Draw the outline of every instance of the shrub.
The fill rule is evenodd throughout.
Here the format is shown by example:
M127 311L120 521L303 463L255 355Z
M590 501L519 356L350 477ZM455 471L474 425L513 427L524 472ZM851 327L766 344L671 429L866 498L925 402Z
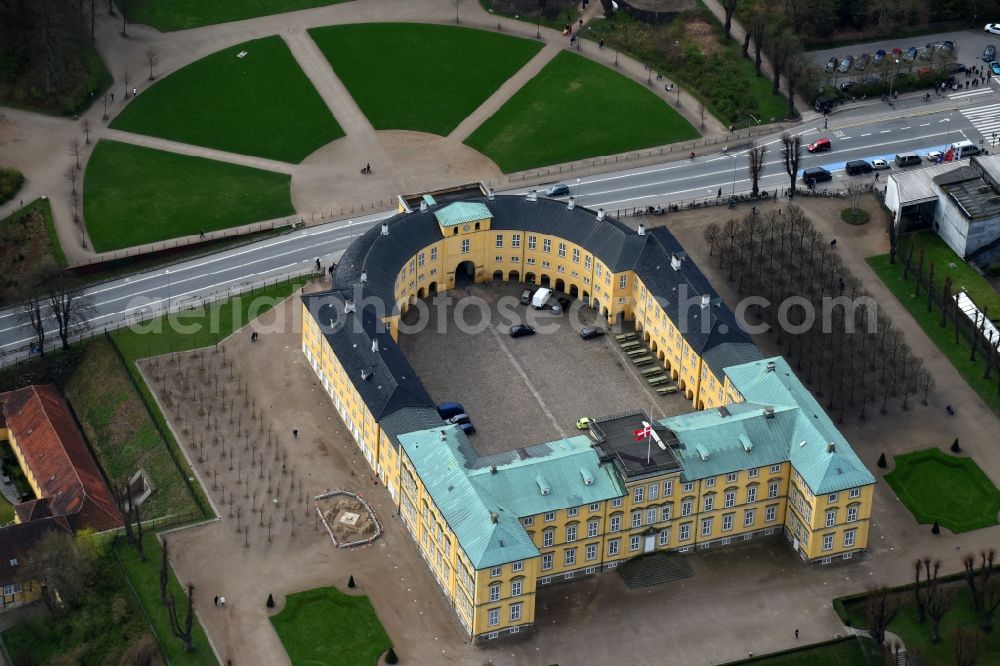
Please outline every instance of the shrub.
M940 529L939 522L935 521L932 527L932 534L936 534L934 535L940 534Z
M388 664L394 664L398 663L398 657L394 651L394 649L390 647L385 656L385 662Z
M883 468L883 469L887 467L887 463L885 453L883 452L880 456L877 464L879 468Z
M12 199L24 183L24 175L19 171L14 169L4 168L0 168L0 205Z
M955 453L960 453L961 451L961 447L960 447L958 438L954 438L956 439L954 441L950 448L951 451Z
M273 608L275 607L275 603L273 598L273 594L269 594L268 599L267 597L266 607L269 608Z
M842 209L841 215L841 219L845 222L852 225L862 225L867 223L870 218L869 213L865 210L859 208L855 211L850 208Z

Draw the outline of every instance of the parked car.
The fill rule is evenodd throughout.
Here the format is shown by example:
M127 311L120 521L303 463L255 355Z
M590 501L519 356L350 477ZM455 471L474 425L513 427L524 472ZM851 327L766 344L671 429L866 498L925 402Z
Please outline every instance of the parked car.
M840 84L840 90L845 93L850 91L857 83L853 81L848 81Z
M988 63L993 62L996 58L996 46L992 45L988 45L984 51L982 58L983 61Z
M829 151L832 147L832 141L828 138L820 138L807 146L808 152L812 153Z
M990 63L990 66L992 74L996 75L1000 75L1000 63L999 63L995 61Z
M510 328L509 335L513 338L534 335L536 331L534 328L526 324L516 324Z
M918 50L917 58L921 60L930 60L933 55L935 49L934 45L930 44L923 48Z
M889 169L890 165L887 160L879 158L871 161L871 165L874 170L882 170Z
M925 157L926 160L931 163L936 163L942 160L944 154L940 151L932 151L927 153Z
M984 30L990 33L1000 35L1000 24L996 23L990 23L985 25Z
M533 292L531 289L524 289L521 294L519 300L520 304L525 305L530 305Z
M916 47L909 47L903 55L903 60L907 62L911 62L916 59L916 58L920 50Z
M474 425L471 422L465 423L458 425L465 433L470 435L476 433L476 429Z
M839 62L837 56L832 56L827 62L824 69L825 73L833 73L837 67Z
M570 190L568 186L564 184L557 184L545 190L546 195L550 197L565 196L570 194Z
M827 182L832 180L832 173L821 167L812 167L803 170L802 175L803 182L810 188L815 187L816 184L822 182Z
M585 340L600 337L606 334L604 328L593 326L588 326L581 329L580 334L581 338Z
M880 49L874 52L873 59L873 65L879 65L886 56L886 50Z
M891 53L895 59L896 58L900 57L903 53L901 49L897 47L898 48L893 48L891 52Z
M843 58L840 62L838 69L839 72L844 73L848 72L852 66L854 62L854 57L849 55Z
M585 430L589 429L590 419L589 417L581 417L576 423L576 428L579 430Z
M446 402L438 405L437 408L439 415L442 419L447 419L460 414L465 413L465 409L460 403L454 402Z
M459 425L463 423L471 422L470 417L465 413L461 413L446 419L446 423L451 424Z
M866 53L860 56L857 60L855 64L855 69L858 71L863 71L868 65L871 60L871 56Z
M953 63L947 67L947 72L952 75L965 72L967 67L961 63Z
M954 42L950 40L946 40L941 42L939 48L943 53L949 54L954 51Z

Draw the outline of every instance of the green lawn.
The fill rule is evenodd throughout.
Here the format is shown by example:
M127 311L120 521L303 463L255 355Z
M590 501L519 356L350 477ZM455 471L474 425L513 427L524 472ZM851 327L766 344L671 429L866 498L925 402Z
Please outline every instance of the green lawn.
M132 100L111 124L112 128L238 153L297 163L319 148L345 134L280 37L272 36L233 46L205 57L159 80ZM218 3L201 3L208 7Z
M847 638L830 642L737 661L731 664L751 666L800 666L805 663L811 666L873 666L880 665L884 662L874 651L874 644L865 638L863 642L856 638Z
M941 641L936 644L930 641L930 620L921 625L917 620L913 599L912 587L905 588L895 593L895 598L901 603L898 615L889 625L888 630L899 635L908 651L917 649L921 652L920 664L954 664L954 629L961 628L966 631L979 629L979 617L972 609L970 593L966 583L962 580L944 584L955 593L954 601L942 619L940 630ZM1000 664L1000 631L995 630L990 633L979 632L981 641L976 656L976 664ZM844 600L842 611L838 611L845 623L858 627L868 626L866 596Z
M15 516L15 512L12 504L4 497L0 494L0 526L4 526L14 522Z
M347 596L331 586L292 594L287 597L285 608L270 619L294 666L310 666L320 664L331 666L360 666L377 664L379 656L391 647L391 643L375 612L366 596Z
M201 0L137 0L130 14L130 21L150 25L161 31L172 31L294 11L339 3L348 0L215 0L208 2Z
M668 105L643 86L597 63L570 52L561 52L464 142L494 160L505 173L596 156L614 154L694 138L699 135L690 124Z
M127 370L104 337L100 336L86 343L83 359L66 388L66 394L104 470L113 481L122 482L140 468L146 470L157 490L141 505L143 520L179 515L199 517L198 509L184 480L190 471L181 472L170 457L166 444L157 430L127 374Z
M936 521L953 532L962 532L998 524L997 515L1000 510L1000 492L972 459L952 456L934 448L896 456L894 470L884 478L920 524L930 524Z
M311 29L310 34L375 129L401 129L447 135L541 49L541 43L496 33L445 25L379 23L335 26Z
M66 615L53 616L43 611L41 615L3 631L3 640L15 664L103 664L136 663L124 655L150 634L136 597L129 588L123 571L107 546L98 558L96 575L82 607Z
M294 213L290 197L290 176L206 159L175 154L102 139L94 148L83 182L85 221L95 250L104 252L146 243L151 243L206 231L222 229L290 215Z
M187 653L181 640L172 635L166 607L160 603L159 577L161 565L162 550L155 534L146 532L143 540L146 562L141 562L135 549L123 541L118 545L115 552L147 615L169 663L214 666L218 664L201 624L196 615L193 623L194 653ZM178 609L179 619L183 624L187 606L186 589L182 588L171 567L168 584L168 592L173 594ZM194 597L203 599L216 593L209 589L202 589L195 587Z
M984 366L979 355L976 361L970 361L967 339L962 339L957 346L954 341L954 326L950 323L944 327L940 326L940 311L935 307L928 313L926 306L926 292L922 290L920 297L915 294L912 273L910 280L902 280L903 259L907 241L903 241L895 264L890 264L888 255L872 256L866 260L883 282L910 313L983 401L1000 415L1000 393L998 393L996 376L989 380L983 378ZM927 232L918 234L910 238L925 248L925 274L931 260L935 263L935 278L940 288L946 274L950 274L957 288L965 287L980 308L988 306L991 313L1000 312L1000 297L988 282L976 273L946 246L935 233ZM915 268L919 251L915 250L913 264Z

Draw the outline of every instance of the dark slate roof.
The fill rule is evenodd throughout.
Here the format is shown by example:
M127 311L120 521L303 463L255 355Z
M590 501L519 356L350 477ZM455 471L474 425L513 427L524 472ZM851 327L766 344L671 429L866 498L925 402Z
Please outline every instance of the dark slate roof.
M687 342L705 361L716 376L721 378L725 367L763 358L755 346L739 326L734 315L722 301L698 267L688 257L677 239L664 226L646 230L647 241L633 269L681 332ZM706 308L701 307L702 297L708 295L711 304ZM676 271L671 264L674 257L680 259L680 267Z
M0 529L0 585L11 584L25 580L30 573L29 556L32 550L50 531L72 532L66 516L50 516L29 522L13 524Z
M403 434L420 430L441 429L445 424L434 407L406 407L386 416L380 423L382 429L388 436L394 447L398 449L400 443L398 437Z
M379 313L370 305L363 307L361 311L345 312L345 305L352 297L353 293L334 290L326 292L302 295L303 302L312 315L343 366L345 372L377 421L397 411L409 407L435 407L433 402L401 350L384 327ZM379 343L375 352L372 347L373 340Z

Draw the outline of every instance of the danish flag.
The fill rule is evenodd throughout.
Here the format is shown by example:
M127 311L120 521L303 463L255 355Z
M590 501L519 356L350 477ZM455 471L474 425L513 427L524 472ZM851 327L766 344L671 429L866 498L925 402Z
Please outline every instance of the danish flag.
M636 441L641 442L652 434L652 429L651 425L644 423L644 427L633 431Z

